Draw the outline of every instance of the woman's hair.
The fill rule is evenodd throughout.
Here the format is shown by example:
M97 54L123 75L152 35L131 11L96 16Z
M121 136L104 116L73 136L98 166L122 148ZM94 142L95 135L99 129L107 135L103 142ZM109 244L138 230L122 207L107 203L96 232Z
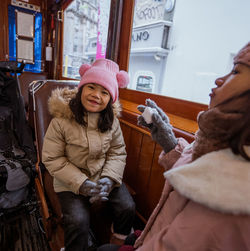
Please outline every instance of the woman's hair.
M70 100L69 105L72 112L77 123L81 125L86 126L87 124L85 120L84 119L84 115L86 115L87 111L83 105L82 106L81 97L82 91L84 86L82 86L78 91L75 97ZM114 114L112 104L112 98L110 98L110 100L105 109L100 112L100 116L98 122L98 129L103 133L109 130L111 130L114 118Z
M239 131L233 135L232 136L230 140L229 145L234 153L237 154L239 154L246 159L250 161L250 156L248 156L244 149L244 145L246 145L250 146L250 115L248 107L250 103L247 103L245 108L246 112L244 114L244 118L239 121L240 127L240 131ZM243 95L248 97L249 102L250 102L250 90L249 90L239 95L239 97L243 96Z
M241 131L232 137L229 144L232 150L235 154L239 154L243 157L249 161L250 161L250 158L246 153L244 149L244 145L246 145L250 146L250 113L247 113L244 118L244 123L242 127Z

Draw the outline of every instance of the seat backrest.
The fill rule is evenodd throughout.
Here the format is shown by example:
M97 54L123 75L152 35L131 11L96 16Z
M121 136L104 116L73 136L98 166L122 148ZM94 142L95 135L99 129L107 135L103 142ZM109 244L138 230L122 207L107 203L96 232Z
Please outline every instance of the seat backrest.
M29 85L32 81L37 80L46 80L47 78L47 73L39 73L27 72L23 72L22 74L18 76L18 82L22 96L23 96L24 102L26 109L28 106L28 101L29 103L28 97L28 93Z
M48 100L51 95L52 90L58 88L62 88L66 87L73 88L77 87L79 81L47 80L48 81L34 81L30 89L30 95L29 93L30 98L29 102L32 102L33 106L33 112L34 124L36 143L38 155L38 160L41 161L43 140L45 134L52 117L49 112L48 107ZM47 203L49 203L52 210L53 220L60 222L62 214L60 204L55 192L53 188L53 177L49 174L47 170L43 170L42 175L42 182L46 195L48 199Z
M52 118L53 117L49 114L48 107L48 100L53 89L66 87L73 88L77 87L79 81L74 81L52 80L48 80L41 83L43 84L40 83L38 87L33 89L32 97L33 99L33 111L34 115L35 133L38 155L41 161L42 146L43 144L43 139L49 124Z
M36 81L32 81L29 85L28 94L28 109L27 114L29 126L32 128L34 134L35 127L34 122L34 101L33 96L36 90L39 89L40 86L44 85L47 81L41 80L34 80Z

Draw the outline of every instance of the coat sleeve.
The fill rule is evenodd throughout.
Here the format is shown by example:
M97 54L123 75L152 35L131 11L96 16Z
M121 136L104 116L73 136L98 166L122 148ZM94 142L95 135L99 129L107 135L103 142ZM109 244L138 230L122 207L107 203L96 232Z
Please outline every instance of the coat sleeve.
M60 119L54 118L50 123L44 138L42 154L42 161L47 169L51 175L62 182L74 193L79 194L79 189L81 185L88 177L77 167L70 162L65 155L65 149L66 143L64 139L64 132L62 124L63 124Z
M166 154L163 150L159 156L158 163L162 166L164 167L165 171L166 171L172 168L177 162L180 158L184 151L184 150L189 144L185 139L181 138L178 139L178 144L176 145L174 149L167 153Z
M105 164L102 171L101 176L102 177L106 176L107 177L111 178L112 180L116 182L116 185L121 185L123 176L123 174L126 162L126 158L127 154L126 153L124 140L123 136L118 119L117 118L116 125L116 129L114 130L110 144L110 147L106 155L106 159Z

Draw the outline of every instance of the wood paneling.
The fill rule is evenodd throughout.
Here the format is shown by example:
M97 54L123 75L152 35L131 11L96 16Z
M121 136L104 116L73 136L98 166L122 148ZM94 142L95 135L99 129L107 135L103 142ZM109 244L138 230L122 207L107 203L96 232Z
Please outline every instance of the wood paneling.
M120 119L121 127L123 132L127 153L127 161L125 169L124 178L125 183L131 188L135 194L134 197L138 216L139 216L145 223L157 204L165 181L163 175L164 169L158 163L158 158L162 149L161 147L152 140L149 130L137 125L137 118L140 113L136 108L138 104L137 96L135 97L127 97L130 101L122 99L120 101L123 107L122 116ZM173 129L176 137L182 137L191 143L194 139L194 133L198 127L195 119L197 114L201 108L206 108L206 106L202 106L193 107L193 102L179 101L176 106L176 110L184 105L183 110L192 110L188 116L184 117L166 112L174 128ZM164 104L163 101L169 104L171 103L171 98L169 102L167 97L162 97L158 100L160 104ZM144 99L147 94L143 94L142 96ZM183 115L185 114L179 113L179 114Z
M119 43L118 63L120 67L121 70L128 70L128 66L129 58L131 43L131 34L133 24L133 20L134 6L135 0L126 0L124 1L123 2L123 10L121 27Z
M171 114L181 117L196 121L197 114L202 110L206 110L207 109L207 105L205 105L189 101L174 98L150 93L143 92L127 89L120 89L119 91L120 95L120 99L130 103L124 105L130 110L135 111L138 104L144 104L146 99L149 98L153 100L165 111Z
M123 4L123 0L111 0L110 12L109 17L109 25L108 30L107 41L106 58L114 61L117 62L118 58L119 44L121 25L122 14Z
M131 188L133 192L136 205L137 213L144 222L148 219L159 199L164 182L163 173L163 169L158 163L158 157L162 149L151 139L149 132L141 128L135 124L131 124L122 118L120 120L121 126L123 133L126 146L127 154L127 161L124 174L124 180L127 185Z
M164 184L165 180L163 176L164 169L163 168L163 167L158 164L158 157L160 154L162 150L162 148L158 145L156 144L155 150L154 152L153 159L150 176L149 182L148 186L147 197L150 202L149 204L148 202L148 207L147 211L150 212L152 212L159 200Z
M0 32L1 36L0 43L0 61L5 61L6 59L6 54L8 57L8 5L10 1L11 0L1 0L0 17Z
M142 142L140 154L138 166L137 165L135 174L136 178L136 205L138 210L143 217L148 218L151 213L149 209L151 203L151 199L148 195L148 186L150 179L151 171L154 155L155 144L152 140L150 136L144 134L142 140Z
M141 146L142 138L143 134L135 130L132 130L131 128L130 138L128 139L129 141L129 143L127 147L127 156L128 154L127 161L127 166L132 167L126 169L124 175L125 180L133 190L136 190L137 183L136 178L136 172L137 168L139 165L140 158Z

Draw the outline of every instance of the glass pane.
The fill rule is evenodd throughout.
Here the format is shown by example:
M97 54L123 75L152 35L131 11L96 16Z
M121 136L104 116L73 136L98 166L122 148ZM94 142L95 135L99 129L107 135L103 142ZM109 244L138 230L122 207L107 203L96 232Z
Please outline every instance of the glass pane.
M106 52L107 37L108 29L110 6L110 0L74 0L64 11L64 26L63 49L63 71L62 76L70 78L80 78L78 70L81 64L86 63L92 63L97 58L105 58Z
M250 1L239 1L237 7L235 1L221 0L222 1L212 0L199 1L193 0L135 0L135 6L129 68L130 80L129 88L146 92L155 93L205 104L208 104L210 89L214 86L214 82L217 77L227 73L231 70L234 55L249 41L250 19L249 11L250 7Z
M25 60L27 64L28 63L34 63L34 55L33 53L34 49L34 45L33 41L26 40L22 39L18 39L17 42L17 57L18 61L20 61Z
M34 36L34 16L31 14L30 14L23 12L17 11L17 35L19 36L23 36L33 38Z

